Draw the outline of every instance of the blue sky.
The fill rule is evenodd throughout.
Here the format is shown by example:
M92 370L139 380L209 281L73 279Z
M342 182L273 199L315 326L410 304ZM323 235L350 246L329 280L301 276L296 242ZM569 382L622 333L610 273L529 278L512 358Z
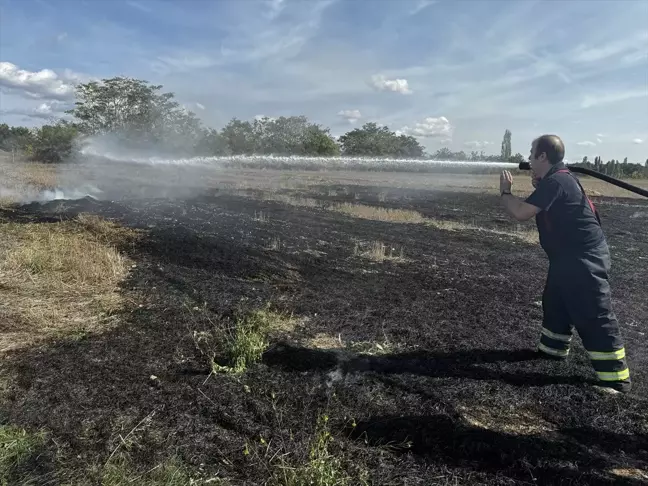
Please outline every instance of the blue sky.
M371 120L400 132L415 135L431 151L446 145L454 150L482 150L498 154L504 130L513 132L513 150L528 155L531 139L543 133L556 133L565 139L569 161L597 155L644 162L648 157L648 2L644 0L539 1L405 0L0 0L0 117L7 123L37 125L59 114L73 102L73 84L78 81L124 75L163 85L208 125L220 128L230 119L304 114L311 120L330 127L335 136Z

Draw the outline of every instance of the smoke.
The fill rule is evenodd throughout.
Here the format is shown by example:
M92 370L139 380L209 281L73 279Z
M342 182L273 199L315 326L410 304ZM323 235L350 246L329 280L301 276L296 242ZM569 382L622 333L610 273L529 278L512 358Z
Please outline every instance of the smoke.
M59 188L42 190L32 186L27 186L19 189L4 187L0 187L0 199L6 199L18 204L22 204L39 203L43 204L58 200L74 200L89 197L95 199L99 199L101 195L102 191L93 186L89 186L74 188Z

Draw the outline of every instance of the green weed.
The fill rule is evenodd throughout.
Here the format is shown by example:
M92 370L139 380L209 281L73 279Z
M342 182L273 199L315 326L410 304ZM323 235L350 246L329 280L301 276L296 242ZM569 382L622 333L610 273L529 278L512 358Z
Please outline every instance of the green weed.
M31 433L20 428L8 425L2 425L0 428L0 486L6 486L19 483L13 482L16 480L15 475L25 466L38 455L45 442L45 435L43 432Z
M265 309L255 311L237 319L234 328L229 330L225 341L224 352L227 364L223 366L213 362L213 372L225 372L242 373L251 365L261 360L262 355L269 345L269 335L274 331L290 330L293 320L282 314L271 311L267 305Z

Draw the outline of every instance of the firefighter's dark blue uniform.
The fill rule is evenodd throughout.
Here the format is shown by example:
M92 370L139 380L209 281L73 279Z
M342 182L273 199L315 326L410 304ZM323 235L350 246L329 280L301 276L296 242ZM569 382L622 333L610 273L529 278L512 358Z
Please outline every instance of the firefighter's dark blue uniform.
M569 353L574 327L582 340L601 384L623 391L629 391L631 386L630 372L626 362L625 351L617 320L611 304L611 293L608 277L610 266L610 252L596 210L587 197L575 176L567 170L562 162L552 167L548 174L540 180L535 191L525 201L541 209L536 218L541 245L549 257L550 264L543 296L543 306L544 316L539 345L539 351L556 358L566 358Z

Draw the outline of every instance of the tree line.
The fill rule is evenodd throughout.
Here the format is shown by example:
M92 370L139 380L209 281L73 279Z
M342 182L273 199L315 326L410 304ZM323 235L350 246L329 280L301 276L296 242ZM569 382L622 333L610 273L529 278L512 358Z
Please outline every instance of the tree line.
M590 162L586 155L581 162L573 164L573 165L582 167L597 171L604 174L617 178L643 178L648 177L648 159L646 160L644 165L637 163L629 163L627 157L621 162L613 159L604 163L601 157L597 156L593 162Z
M274 155L329 156L363 156L441 160L519 162L526 160L521 154L511 154L511 132L507 129L503 138L500 155L487 155L483 152L453 152L444 147L429 155L415 137L395 132L384 126L369 122L336 138L331 135L330 129L309 121L306 116L267 117L245 121L234 118L220 130L204 126L199 118L176 101L173 93L162 92L162 85L152 85L146 81L124 77L115 77L77 85L75 107L66 112L72 120L61 120L37 128L15 127L0 123L0 149L21 152L33 159L46 162L58 162L69 159L80 149L88 136L109 135L123 148L149 148L164 152L170 156ZM637 171L618 164L596 164L611 174L631 176Z

